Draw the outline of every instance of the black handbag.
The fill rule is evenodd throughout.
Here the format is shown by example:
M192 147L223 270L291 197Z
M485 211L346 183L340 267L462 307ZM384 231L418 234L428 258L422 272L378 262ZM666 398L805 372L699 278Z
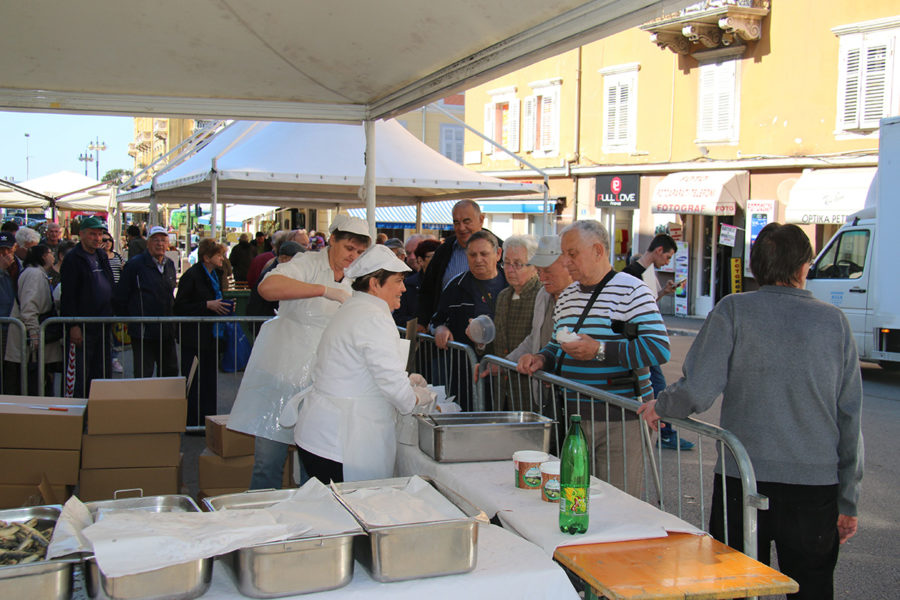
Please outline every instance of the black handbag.
M63 323L54 323L45 328L45 335L44 339L45 343L54 342L61 340L63 336ZM59 316L55 309L51 309L51 310L41 314L38 316L39 323L43 323L46 319Z

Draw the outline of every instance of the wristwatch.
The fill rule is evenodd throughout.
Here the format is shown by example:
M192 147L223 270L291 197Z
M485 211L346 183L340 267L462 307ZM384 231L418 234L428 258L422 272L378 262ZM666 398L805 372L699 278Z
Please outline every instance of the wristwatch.
M605 360L605 342L599 342L598 349L594 357L594 360L601 362Z

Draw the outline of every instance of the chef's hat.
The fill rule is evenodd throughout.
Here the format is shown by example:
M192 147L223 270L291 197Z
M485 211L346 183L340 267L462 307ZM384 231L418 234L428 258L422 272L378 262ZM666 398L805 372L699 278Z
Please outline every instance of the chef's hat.
M354 279L365 276L380 270L396 273L408 272L412 270L406 263L398 258L393 251L383 245L374 245L369 248L361 255L348 267L344 269L344 276Z
M328 228L330 234L339 231L351 233L366 237L370 237L368 223L362 219L341 214L336 216Z

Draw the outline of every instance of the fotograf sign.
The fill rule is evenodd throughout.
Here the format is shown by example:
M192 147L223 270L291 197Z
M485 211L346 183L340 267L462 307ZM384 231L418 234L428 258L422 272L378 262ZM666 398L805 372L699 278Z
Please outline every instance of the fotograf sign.
M596 184L595 207L600 208L608 207L639 208L640 176L632 173L632 175L602 175L595 178Z

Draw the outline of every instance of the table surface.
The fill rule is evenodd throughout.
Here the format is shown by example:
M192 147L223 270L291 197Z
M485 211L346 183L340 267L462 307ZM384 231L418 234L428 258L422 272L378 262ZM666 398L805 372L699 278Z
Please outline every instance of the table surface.
M733 598L797 592L798 584L783 574L709 537L680 533L670 533L668 537L578 546L559 547L553 557L599 593L613 600L710 599Z

